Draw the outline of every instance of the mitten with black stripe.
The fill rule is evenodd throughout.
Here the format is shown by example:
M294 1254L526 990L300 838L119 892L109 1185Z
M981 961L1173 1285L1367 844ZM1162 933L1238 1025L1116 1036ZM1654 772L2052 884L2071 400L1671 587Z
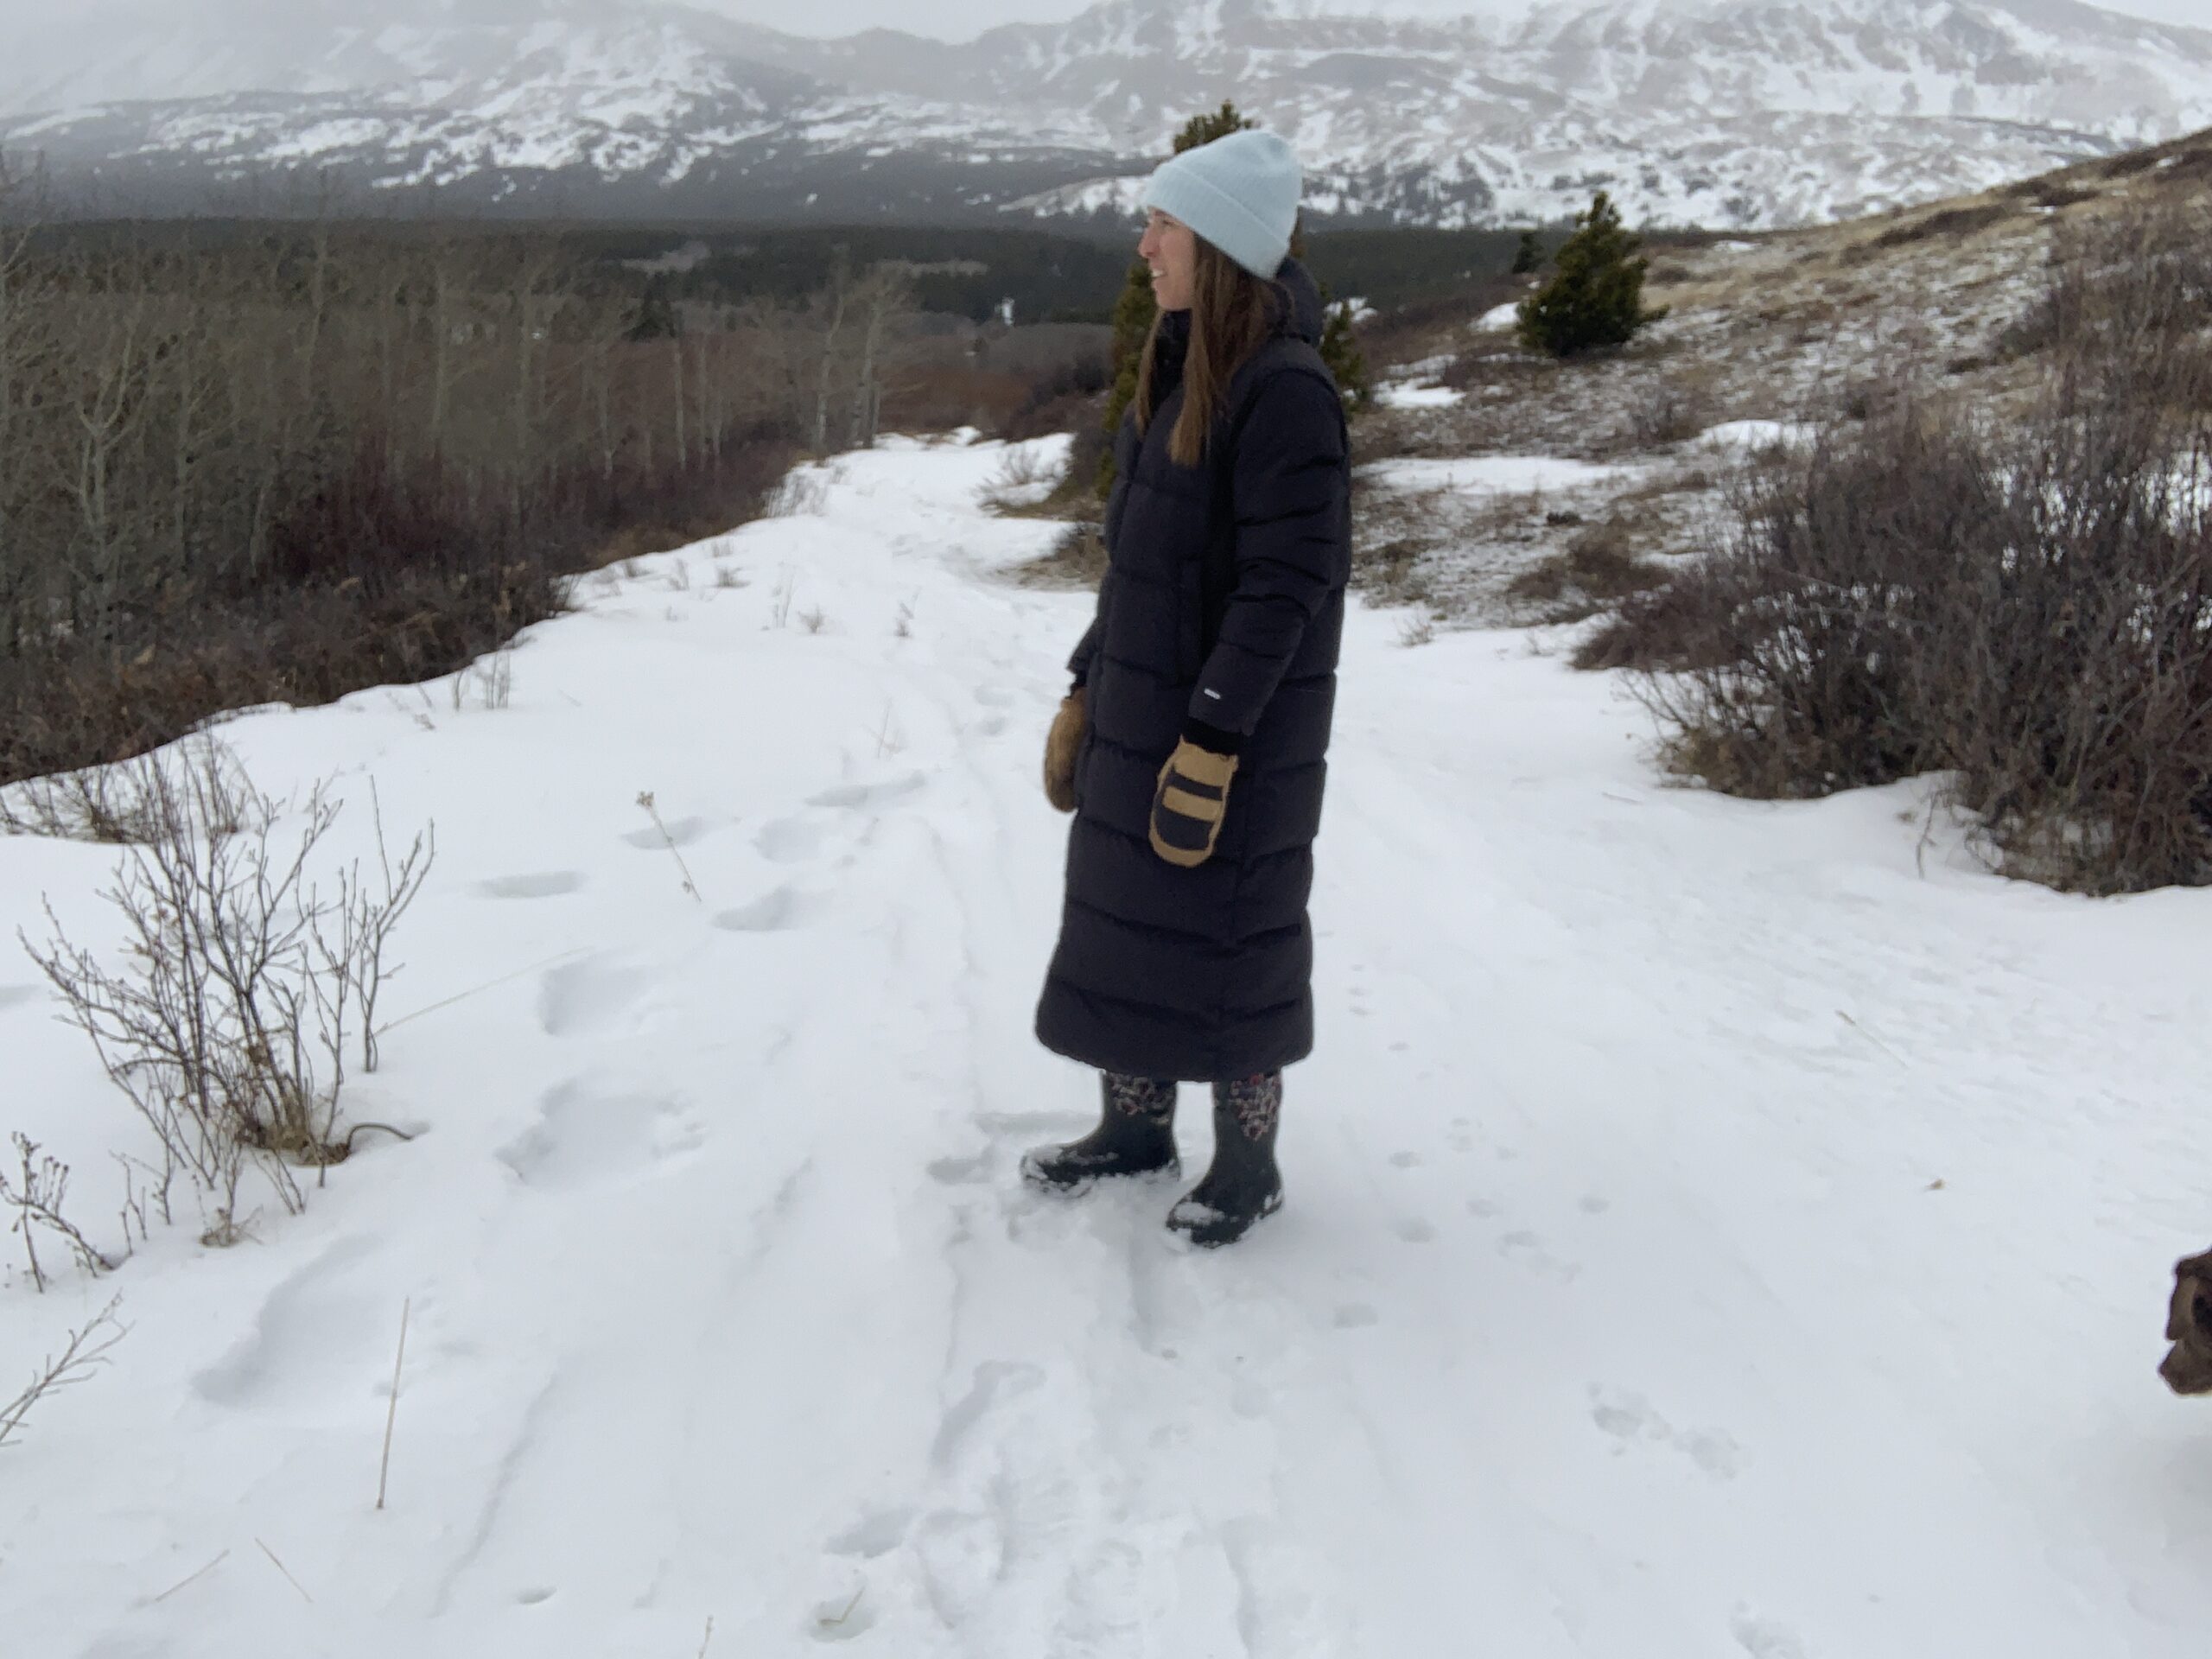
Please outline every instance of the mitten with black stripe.
M1236 755L1221 749L1236 747L1235 737L1206 727L1195 738L1188 729L1160 773L1150 822L1150 843L1162 860L1183 868L1203 865L1215 850L1226 812L1230 786L1240 763Z

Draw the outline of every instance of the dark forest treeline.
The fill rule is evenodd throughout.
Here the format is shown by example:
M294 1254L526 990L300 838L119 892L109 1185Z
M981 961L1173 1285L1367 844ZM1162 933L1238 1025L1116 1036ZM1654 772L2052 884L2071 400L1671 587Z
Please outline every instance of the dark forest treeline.
M712 533L748 517L796 453L866 444L915 392L958 411L959 388L902 381L912 300L899 272L842 264L820 291L793 301L646 311L638 289L556 235L391 233L391 226L329 224L194 237L177 226L148 238L42 231L19 220L0 227L0 781L122 756L175 735L219 709L273 699L304 702L453 670L559 607L560 575L616 552Z

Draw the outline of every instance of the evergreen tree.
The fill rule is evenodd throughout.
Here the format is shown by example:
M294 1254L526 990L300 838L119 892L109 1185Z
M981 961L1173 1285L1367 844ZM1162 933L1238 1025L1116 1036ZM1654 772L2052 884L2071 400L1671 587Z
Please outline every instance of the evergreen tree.
M1103 421L1110 442L1100 464L1098 488L1103 495L1110 486L1115 472L1111 441L1135 397L1141 356L1157 313L1148 268L1141 258L1133 261L1113 311L1112 368L1113 379ZM1258 124L1243 115L1226 99L1217 112L1192 117L1173 139L1173 153L1178 155L1222 137Z
M1518 338L1526 347L1562 359L1594 348L1625 343L1643 327L1660 319L1665 312L1644 308L1642 296L1648 261L1637 253L1641 241L1625 230L1606 193L1599 192L1588 211L1577 218L1577 230L1554 255L1554 276L1518 307Z
M628 340L639 341L676 337L683 333L682 321L671 300L667 278L657 275L649 281L626 331Z
M1323 286L1325 321L1318 351L1333 375L1350 413L1357 413L1367 407L1372 394L1364 354L1356 334L1351 302L1327 304L1327 288Z
M1532 273L1541 268L1544 257L1537 232L1531 229L1522 232L1518 247L1510 269L1510 274L1522 275Z

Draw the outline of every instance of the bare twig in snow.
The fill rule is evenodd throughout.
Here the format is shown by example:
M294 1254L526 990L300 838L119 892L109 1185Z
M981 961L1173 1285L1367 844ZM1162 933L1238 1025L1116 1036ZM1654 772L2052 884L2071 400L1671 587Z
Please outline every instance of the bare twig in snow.
M257 1536L254 1541L264 1554L300 1594L309 1605L314 1605L314 1599L264 1541Z
M71 1332L61 1352L43 1361L29 1385L11 1401L0 1407L0 1447L4 1447L18 1431L32 1407L38 1402L86 1379L94 1371L108 1363L108 1355L129 1331L114 1319L121 1299L116 1298L83 1327Z
M404 1299L392 1384L388 1405L387 1423L384 1441L376 1509L380 1511L385 1507L390 1459L404 1351L404 1344L412 1300Z
M153 1604L159 1604L208 1574L226 1560L230 1551L226 1548L202 1567L152 1599Z
M682 873L683 890L703 906L703 899L682 855L675 840L658 814L654 792L647 791L640 792L637 798L637 804L646 810Z
M116 1264L94 1248L62 1212L70 1172L68 1166L41 1152L40 1147L18 1131L12 1138L21 1163L21 1177L14 1181L0 1170L0 1201L17 1211L10 1230L22 1236L35 1286L42 1293L47 1281L35 1251L35 1230L41 1227L64 1240L85 1271L94 1275L113 1269Z

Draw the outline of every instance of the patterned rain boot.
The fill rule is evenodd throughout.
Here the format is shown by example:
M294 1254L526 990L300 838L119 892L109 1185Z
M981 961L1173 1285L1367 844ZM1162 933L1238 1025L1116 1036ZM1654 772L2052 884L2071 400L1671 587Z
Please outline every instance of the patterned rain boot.
M1099 1126L1080 1141L1034 1149L1023 1156L1022 1178L1033 1185L1063 1192L1079 1192L1097 1179L1143 1175L1179 1167L1173 1129L1177 1092L1175 1083L1104 1074L1102 1080L1103 1111Z
M1212 1165L1198 1185L1172 1208L1166 1224L1202 1247L1217 1247L1234 1242L1282 1205L1281 1184L1274 1154L1282 1096L1282 1080L1280 1072L1215 1086L1216 1153Z

